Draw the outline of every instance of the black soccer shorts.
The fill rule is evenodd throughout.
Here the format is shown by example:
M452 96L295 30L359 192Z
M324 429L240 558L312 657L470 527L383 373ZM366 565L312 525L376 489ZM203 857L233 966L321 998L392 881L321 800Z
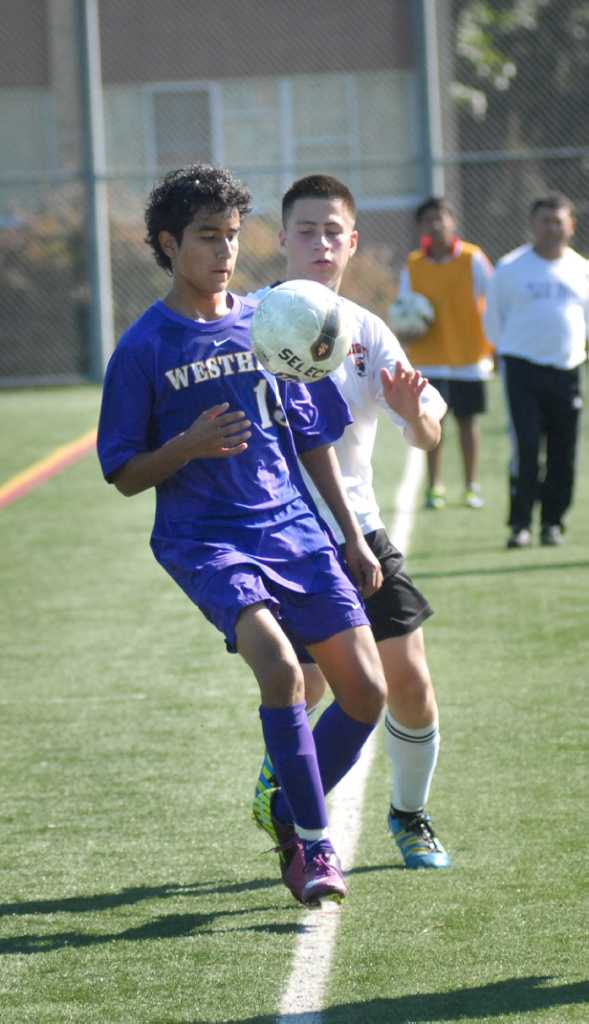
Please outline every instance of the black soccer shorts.
M384 529L380 529L365 535L365 539L380 562L383 574L383 583L380 589L365 601L366 610L376 641L405 635L415 631L434 612L427 600L414 584L411 578L404 570L404 557L393 545Z
M431 378L430 382L439 392L447 403L449 409L457 419L463 418L485 413L487 408L487 401L486 382L482 380L460 380L443 378L435 379Z
M384 529L379 529L363 536L380 562L383 575L383 584L377 592L365 601L365 606L374 637L377 642L390 638L398 637L412 633L434 612L424 596L417 588L408 574L404 572L404 559L402 553L395 548ZM313 663L314 659L304 648L294 645L300 663ZM343 544L340 549L343 558L344 548Z

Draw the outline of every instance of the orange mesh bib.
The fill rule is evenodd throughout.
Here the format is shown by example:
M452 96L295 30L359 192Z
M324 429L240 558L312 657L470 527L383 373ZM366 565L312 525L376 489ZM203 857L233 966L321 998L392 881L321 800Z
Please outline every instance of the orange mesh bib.
M411 289L424 295L431 301L435 309L435 321L427 333L412 342L409 349L409 357L414 365L447 365L455 367L476 363L493 352L493 347L484 335L481 319L485 300L476 300L473 287L472 255L480 249L469 243L462 241L460 255L442 263L426 258L420 249L409 254L408 267Z

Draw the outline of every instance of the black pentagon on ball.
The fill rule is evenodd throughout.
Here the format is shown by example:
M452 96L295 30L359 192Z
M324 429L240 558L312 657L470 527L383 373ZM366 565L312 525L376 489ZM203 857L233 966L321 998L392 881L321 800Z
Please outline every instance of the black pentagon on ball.
M311 355L314 361L320 362L331 357L336 339L340 333L341 329L341 320L339 307L335 304L329 311L326 316L320 333L310 348Z

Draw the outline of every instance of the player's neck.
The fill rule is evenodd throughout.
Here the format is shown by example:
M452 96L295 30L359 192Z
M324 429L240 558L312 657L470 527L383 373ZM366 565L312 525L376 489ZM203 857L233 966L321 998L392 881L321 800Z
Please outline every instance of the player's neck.
M435 261L442 261L453 257L457 254L459 246L459 242L457 237L453 237L450 241L442 238L433 238L430 236L423 236L420 241L420 246L425 255L429 258Z
M175 284L163 300L166 305L175 312L189 319L197 321L208 321L222 318L229 313L232 303L231 296L225 291L206 294L179 287Z
M535 254L544 259L550 261L559 260L564 254L568 246L560 244L558 245L535 245L533 246Z

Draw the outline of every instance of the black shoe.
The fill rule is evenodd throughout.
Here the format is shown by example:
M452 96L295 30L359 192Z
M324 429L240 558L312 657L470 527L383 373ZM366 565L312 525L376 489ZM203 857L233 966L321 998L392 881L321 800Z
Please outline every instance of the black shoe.
M530 531L526 528L514 528L507 542L507 548L511 549L529 547L531 540L531 536Z
M546 525L542 526L540 540L542 545L547 546L556 546L563 543L563 532L561 527L557 523L552 525Z

